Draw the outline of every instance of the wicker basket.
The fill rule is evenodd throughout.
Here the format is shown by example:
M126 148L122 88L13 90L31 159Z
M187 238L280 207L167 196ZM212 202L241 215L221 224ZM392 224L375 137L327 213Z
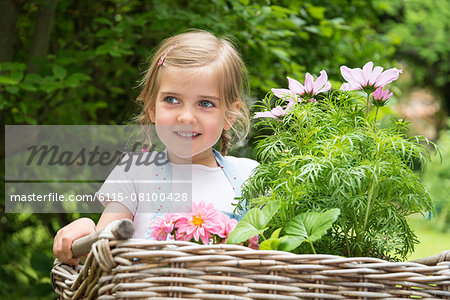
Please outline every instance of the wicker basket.
M428 266L413 262L389 262L379 259L365 257L355 258L345 258L329 255L300 255L279 251L255 250L236 245L200 245L188 242L174 241L165 242L133 239L123 241L100 239L92 245L92 250L83 267L79 266L75 268L56 261L51 273L53 286L62 299L244 299L303 299L307 298L324 299L409 298L450 299L450 260L440 262L433 266Z

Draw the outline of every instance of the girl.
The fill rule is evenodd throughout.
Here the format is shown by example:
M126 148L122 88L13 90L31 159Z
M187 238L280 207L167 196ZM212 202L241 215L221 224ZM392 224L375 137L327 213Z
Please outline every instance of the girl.
M245 67L238 53L230 42L204 31L192 31L169 38L162 43L153 58L142 82L142 91L138 98L143 104L143 110L138 118L141 125L155 125L158 136L165 145L169 163L164 166L137 167L130 173L117 166L105 182L99 192L99 198L106 207L96 227L91 219L81 218L60 229L55 237L53 250L56 257L63 262L76 265L78 260L72 257L71 246L74 240L101 229L114 220L126 218L133 220L135 227L135 238L148 238L151 221L155 219L157 209L150 210L138 201L131 201L129 196L132 192L138 195L163 190L167 191L168 184L161 185L130 181L131 173L172 181L176 178L183 178L188 167L192 191L192 201L211 203L218 209L230 215L234 208L232 204L235 197L240 195L241 187L258 163L250 159L225 156L230 144L229 130L239 139L247 135L249 127L249 112L243 99L244 87L247 77ZM107 183L117 179L128 182L128 185ZM212 148L220 140L221 154ZM120 195L120 201L114 201L110 195Z

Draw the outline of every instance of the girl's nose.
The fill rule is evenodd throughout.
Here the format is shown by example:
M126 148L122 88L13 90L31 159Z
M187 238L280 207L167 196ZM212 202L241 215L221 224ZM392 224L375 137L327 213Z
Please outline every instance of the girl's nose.
M190 108L186 107L185 106L180 112L177 119L178 122L188 124L193 124L197 122L196 117L194 113Z

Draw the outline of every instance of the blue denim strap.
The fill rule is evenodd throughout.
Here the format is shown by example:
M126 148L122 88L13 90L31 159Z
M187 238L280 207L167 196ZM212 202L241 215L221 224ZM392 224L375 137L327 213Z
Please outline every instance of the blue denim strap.
M235 166L224 157L217 151L213 149L213 154L220 168L221 168L232 187L235 195L235 197L241 197L242 194L243 180ZM157 172L153 176L153 189L159 193L166 193L166 195L170 194L171 190L171 184L172 174L170 162L161 166L157 168ZM240 221L247 210L245 208L237 214L226 212L222 212L230 217ZM158 216L163 216L164 214L158 211L152 214L151 220L149 220L149 224L156 220ZM149 239L152 230L149 227L144 239ZM159 186L158 183L163 183Z
M231 185L235 194L235 197L242 197L242 190L244 181L243 180L235 166L227 160L227 158L222 156L219 152L213 149L213 153L218 164L224 173ZM236 214L225 212L224 213L231 217L236 219L239 221L241 220L246 211L245 207L239 214Z

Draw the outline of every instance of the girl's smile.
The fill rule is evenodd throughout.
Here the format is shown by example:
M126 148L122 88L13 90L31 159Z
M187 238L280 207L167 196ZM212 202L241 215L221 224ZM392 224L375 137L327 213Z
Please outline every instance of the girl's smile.
M180 131L175 131L173 132L183 138L187 139L192 140L200 136L201 134L196 132Z

